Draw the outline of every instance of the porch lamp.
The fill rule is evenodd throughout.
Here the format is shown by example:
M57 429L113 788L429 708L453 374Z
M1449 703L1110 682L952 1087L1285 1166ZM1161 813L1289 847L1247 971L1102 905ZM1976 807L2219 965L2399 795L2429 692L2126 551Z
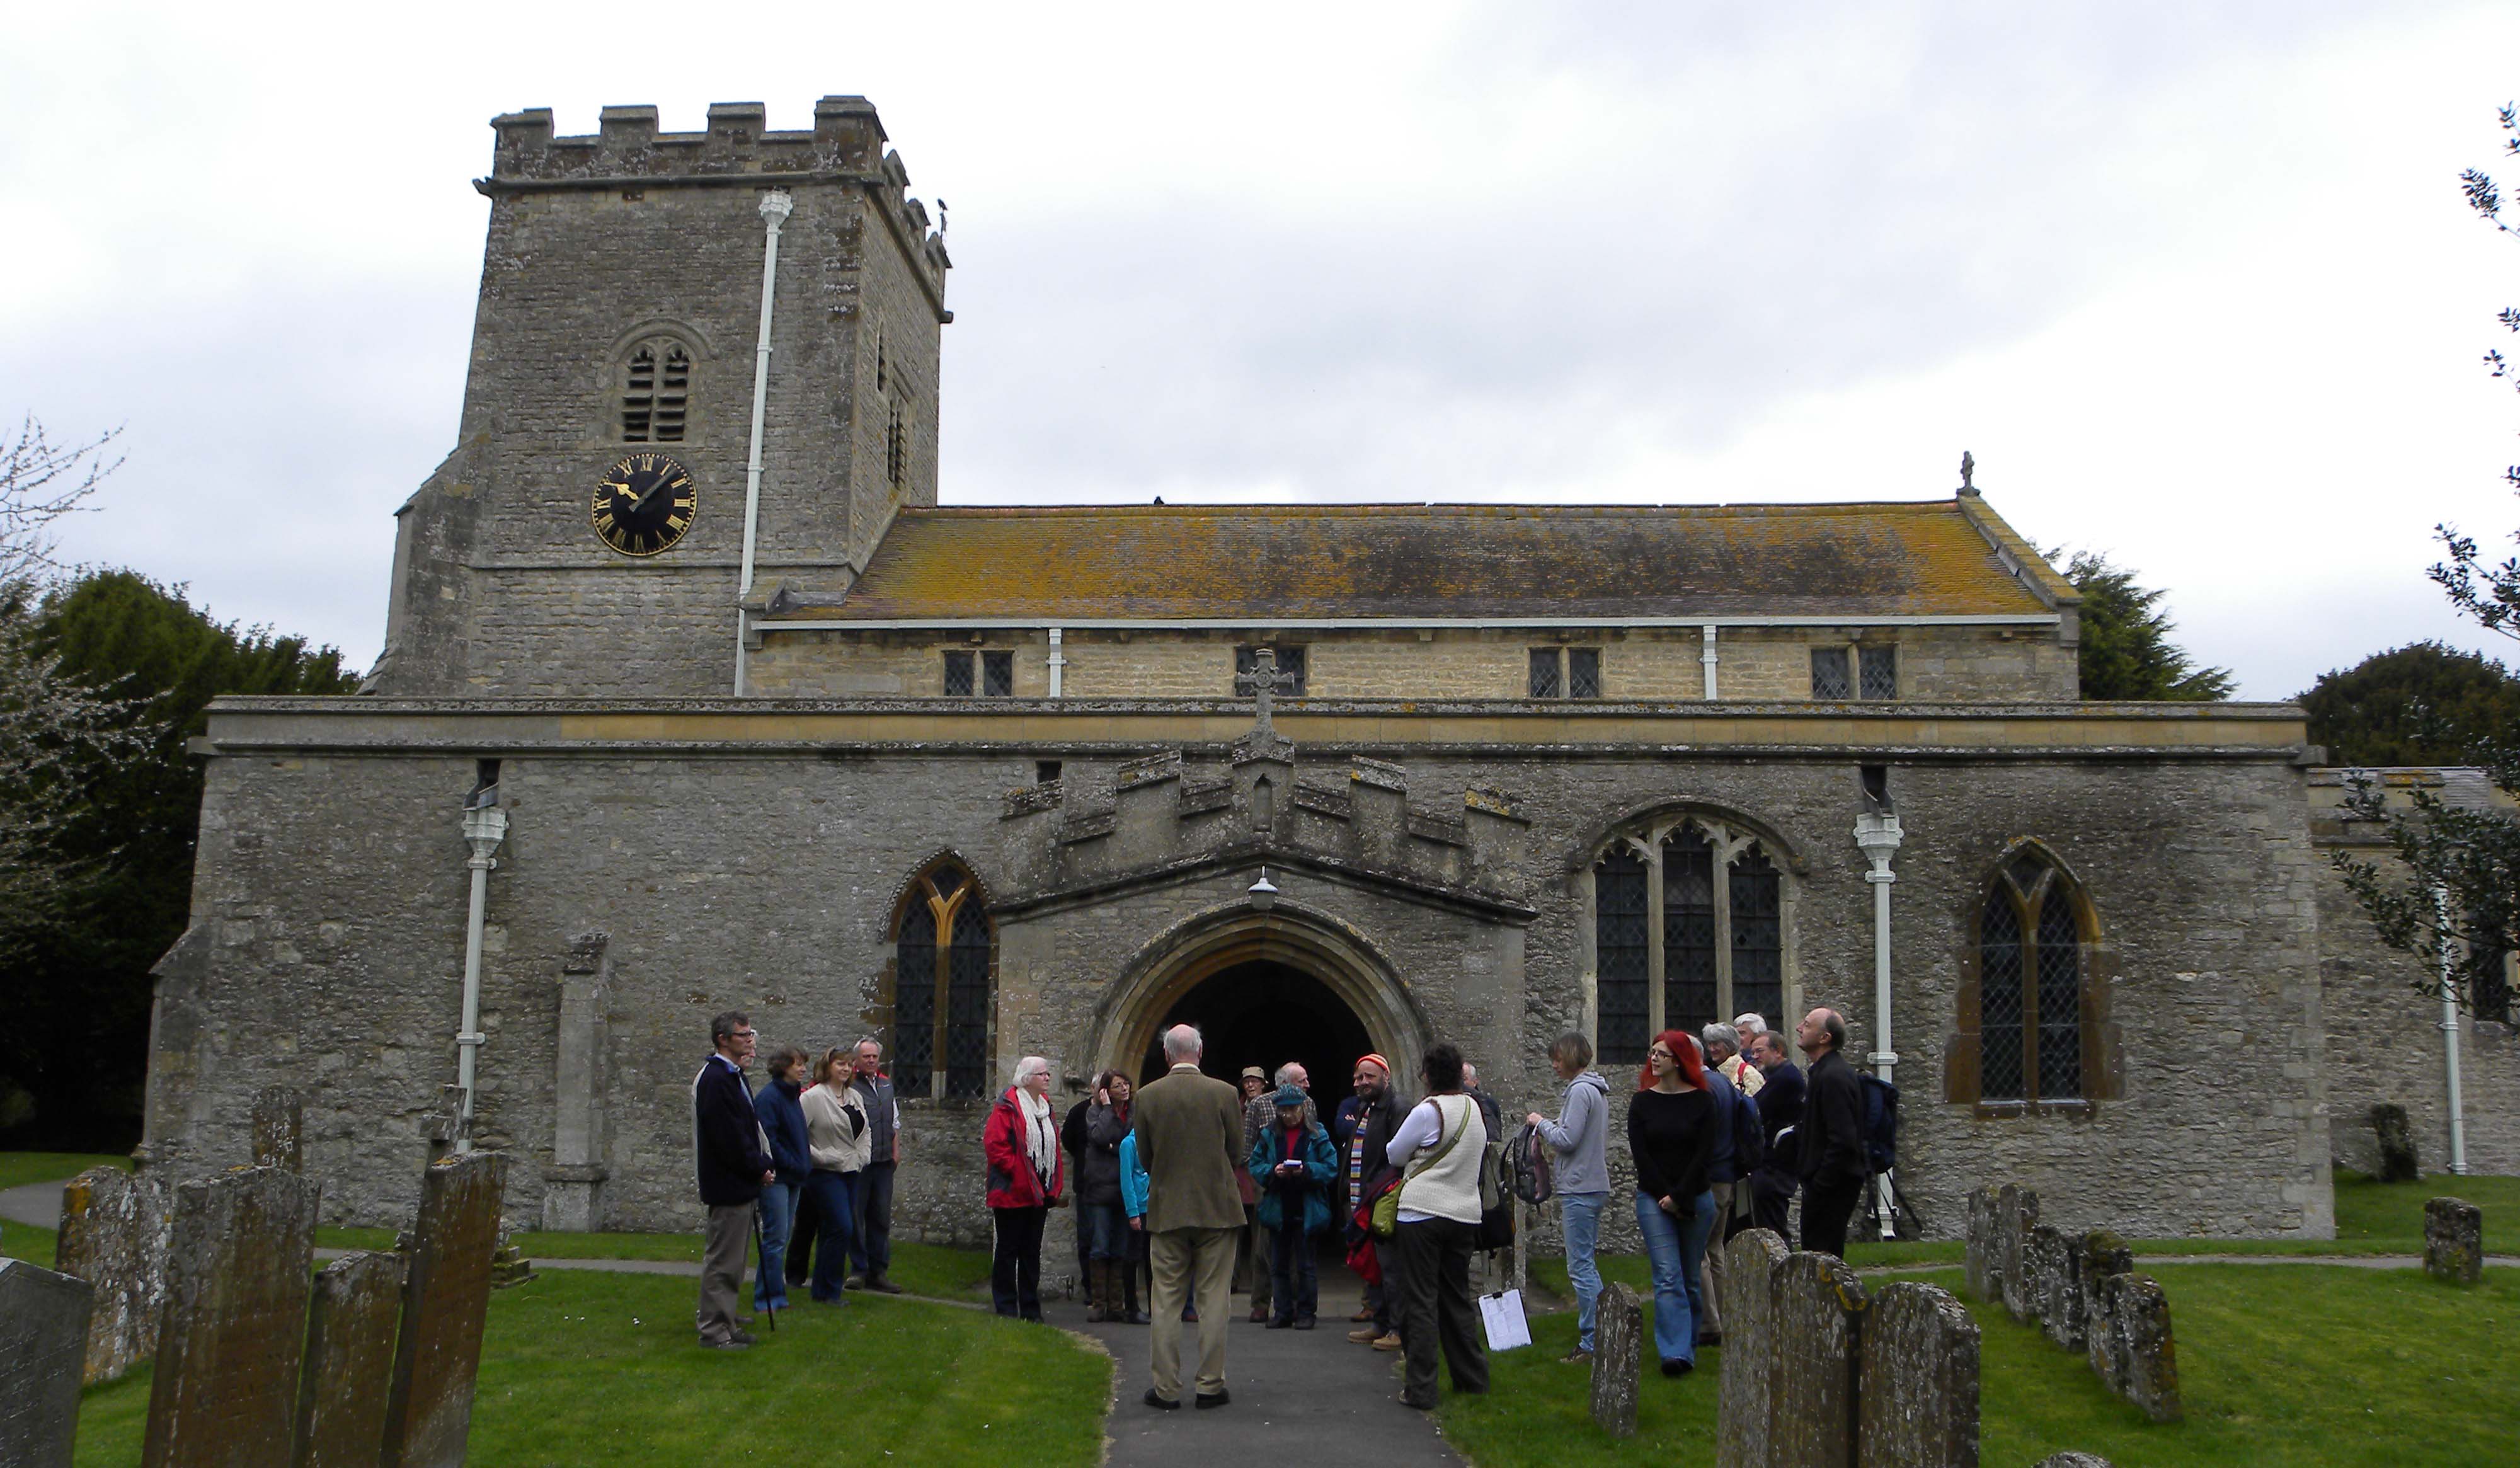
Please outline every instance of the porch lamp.
M1280 890L1269 880L1264 864L1257 880L1246 890L1250 903L1257 910L1264 912L1272 909Z

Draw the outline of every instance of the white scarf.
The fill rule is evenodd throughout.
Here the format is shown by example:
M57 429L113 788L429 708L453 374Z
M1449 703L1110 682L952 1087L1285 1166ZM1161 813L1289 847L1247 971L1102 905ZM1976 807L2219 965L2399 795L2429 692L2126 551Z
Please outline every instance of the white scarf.
M1051 1108L1048 1100L1018 1087L1015 1095L1023 1113L1025 1125L1025 1150L1045 1192L1050 1189L1055 1176L1058 1139L1051 1123Z

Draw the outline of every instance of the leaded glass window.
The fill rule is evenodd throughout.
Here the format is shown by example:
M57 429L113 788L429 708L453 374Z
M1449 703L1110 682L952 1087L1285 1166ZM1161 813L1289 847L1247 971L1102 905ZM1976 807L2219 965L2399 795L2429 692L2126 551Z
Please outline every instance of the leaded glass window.
M1597 1050L1603 1062L1642 1062L1648 1045L1650 1021L1647 864L1623 847L1604 857L1595 869L1598 1027Z
M1706 1025L1749 1009L1779 1023L1787 1003L1784 874L1756 839L1730 834L1719 823L1693 817L1651 824L1613 845L1593 868L1597 1048L1604 1062L1640 1062L1652 1035L1671 1028L1696 1034Z
M950 650L943 653L943 669L942 690L945 697L968 697L974 694L974 655L968 650Z
M1718 1006L1717 921L1714 883L1714 850L1701 833L1685 827L1673 833L1663 844L1662 859L1665 983L1663 1028L1681 1028L1694 1033L1716 1019Z
M1567 648L1567 689L1569 697L1579 699L1597 699L1602 696L1600 666L1600 649L1590 647Z
M1556 698L1563 696L1561 650L1555 647L1529 648L1527 695L1534 699Z
M957 864L941 862L915 879L898 922L893 1011L895 1084L904 1096L978 1096L987 1094L990 1077L994 934L973 878Z
M1732 960L1731 1012L1757 1011L1773 1024L1781 1024L1782 997L1782 925L1780 873L1766 854L1754 846L1743 852L1731 867L1729 886Z
M2020 1099L2024 1094L2024 1035L2023 950L2020 920L2010 893L2000 890L1989 895L1981 919L1981 966L1980 1096L1984 1099Z
M1894 645L1867 645L1860 650L1861 696L1866 699L1895 699L1898 695L1897 652Z
M1816 700L1843 700L1852 697L1850 649L1842 646L1811 648L1811 697Z
M2085 913L2078 890L2043 850L2026 846L2006 862L1990 885L1979 916L1978 1035L1978 1100L1991 1101L2076 1099L2086 1096L2084 985L2087 969Z
M1013 693L1013 652L992 650L981 653L983 696L1008 697Z

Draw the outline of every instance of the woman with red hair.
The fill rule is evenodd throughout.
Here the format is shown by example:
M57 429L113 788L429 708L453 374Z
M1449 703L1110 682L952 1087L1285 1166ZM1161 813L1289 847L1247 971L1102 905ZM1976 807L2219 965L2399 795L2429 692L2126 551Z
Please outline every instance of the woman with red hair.
M1693 1369L1696 1322L1688 1286L1697 1280L1715 1211L1708 1174L1719 1117L1694 1042L1683 1032L1672 1029L1654 1037L1627 1116L1627 1132L1637 1177L1637 1216L1649 1257L1655 1291L1653 1317L1655 1343L1664 1374L1678 1377Z

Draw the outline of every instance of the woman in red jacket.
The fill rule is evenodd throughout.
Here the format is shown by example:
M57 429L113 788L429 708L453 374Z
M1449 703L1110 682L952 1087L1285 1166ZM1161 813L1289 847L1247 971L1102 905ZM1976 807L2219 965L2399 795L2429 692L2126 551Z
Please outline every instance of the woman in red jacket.
M1058 1126L1050 1107L1051 1064L1041 1056L1026 1056L1017 1063L1012 1085L992 1109L982 1134L987 1166L987 1201L995 1224L992 1280L994 1302L998 1314L1041 1321L1039 1290L1040 1260L1047 1210L1061 1205L1062 1167Z

